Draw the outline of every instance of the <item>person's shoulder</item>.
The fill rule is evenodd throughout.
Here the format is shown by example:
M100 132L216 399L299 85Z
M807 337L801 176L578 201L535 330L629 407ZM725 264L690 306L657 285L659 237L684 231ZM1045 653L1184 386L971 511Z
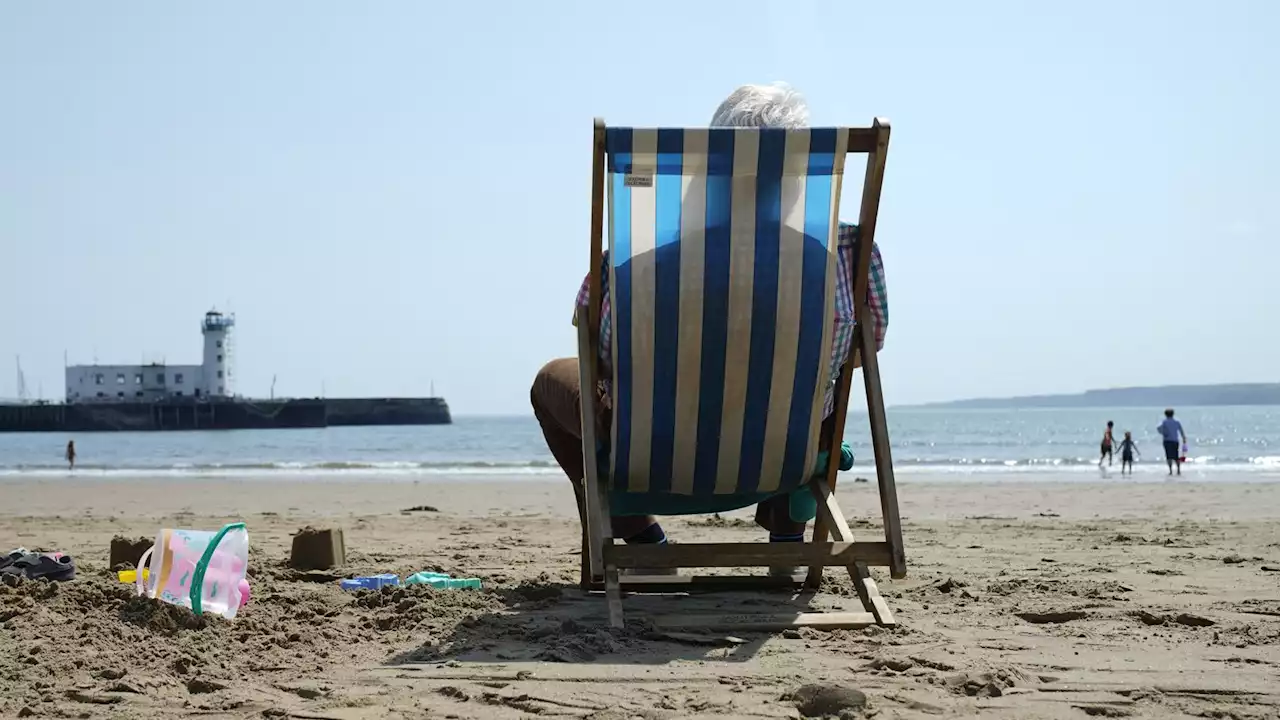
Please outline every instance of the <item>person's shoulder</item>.
M857 224L839 221L838 227L837 238L839 245L843 247L851 247L855 245L860 237L860 229Z

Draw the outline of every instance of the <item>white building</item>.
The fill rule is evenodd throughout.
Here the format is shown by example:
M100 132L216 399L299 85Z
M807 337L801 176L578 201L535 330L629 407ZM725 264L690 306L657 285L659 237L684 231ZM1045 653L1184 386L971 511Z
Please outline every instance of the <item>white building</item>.
M66 402L71 403L135 401L148 402L178 397L207 398L233 397L232 332L235 322L234 315L225 315L215 310L207 312L201 324L203 339L202 365L172 365L161 363L138 365L74 365L66 367Z

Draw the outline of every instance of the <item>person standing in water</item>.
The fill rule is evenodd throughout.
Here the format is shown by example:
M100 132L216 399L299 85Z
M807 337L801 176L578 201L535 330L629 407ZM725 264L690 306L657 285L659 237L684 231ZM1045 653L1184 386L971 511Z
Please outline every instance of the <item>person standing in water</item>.
M1101 467L1105 458L1109 467L1112 463L1113 453L1113 430L1114 422L1108 420L1101 443L1101 455L1098 465Z
M73 440L69 440L66 447L65 457L69 465L69 469L73 471L76 457L76 452L74 442Z
M1177 465L1177 475L1181 474L1182 459L1180 454L1179 438L1184 446L1187 442L1185 433L1180 422L1174 418L1174 410L1170 408L1164 411L1165 418L1157 428L1162 437L1170 477L1174 474L1174 466Z
M1132 474L1132 468L1135 452L1140 458L1140 454L1134 442L1130 431L1125 431L1124 438L1119 445L1119 447L1122 457L1122 477L1125 473L1126 466L1130 477Z

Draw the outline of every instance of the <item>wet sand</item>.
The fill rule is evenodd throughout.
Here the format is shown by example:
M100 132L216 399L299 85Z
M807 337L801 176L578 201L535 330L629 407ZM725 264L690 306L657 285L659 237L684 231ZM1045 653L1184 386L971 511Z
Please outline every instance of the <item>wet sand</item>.
M856 609L858 604L843 570L828 569L823 591L810 597L757 593L627 597L628 629L608 631L603 599L576 591L577 514L562 479L451 478L427 482L77 479L0 482L0 545L65 551L75 556L81 576L71 583L0 585L0 717L415 718L427 717L799 718L791 692L808 683L861 689L875 718L992 717L1002 718L1181 717L1269 718L1280 711L1280 482L1059 482L1047 475L1016 483L981 483L915 475L899 487L910 576L899 582L873 571L901 626L895 630L743 632L674 637L655 633L646 618L661 612L756 612L770 608ZM183 610L136 598L106 568L110 538L154 536L159 527L211 529L231 520L245 520L251 533L253 598L234 621L197 619ZM432 569L484 579L485 591L435 591L419 588L352 594L287 568L291 535L307 525L345 530L349 563L337 576ZM721 518L672 518L663 522L675 541L761 540L746 511ZM859 538L878 539L876 488L845 475L838 496ZM437 512L402 512L425 504Z

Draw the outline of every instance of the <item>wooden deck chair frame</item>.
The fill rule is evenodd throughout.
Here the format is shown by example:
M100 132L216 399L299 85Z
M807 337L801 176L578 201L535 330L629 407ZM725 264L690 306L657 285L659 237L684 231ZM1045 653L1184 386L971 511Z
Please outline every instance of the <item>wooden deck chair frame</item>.
M808 566L805 587L817 590L825 566L844 566L848 570L865 611L859 612L705 616L691 615L654 618L657 625L668 628L775 629L794 627L841 628L896 624L867 567L888 567L893 579L906 577L906 563L874 334L863 331L871 324L867 296L870 266L890 133L889 121L877 117L870 127L849 129L847 152L868 155L859 216L860 240L854 273L855 331L851 357L840 372L835 395L833 431L819 440L822 450L837 449L844 429L854 368L862 366L885 538L883 542L855 542L850 528L834 497L839 463L829 461L825 477L808 483L818 503L812 541L803 543L702 543L647 546L615 544L611 535L609 493L599 477L596 457L597 435L593 420L596 416L597 350L599 342L606 163L606 125L599 117L594 123L588 302L578 313L579 366L585 476L581 572L583 589L605 589L610 625L623 627L622 590L712 589L777 585L779 579L762 576L619 577L620 568L674 568Z

